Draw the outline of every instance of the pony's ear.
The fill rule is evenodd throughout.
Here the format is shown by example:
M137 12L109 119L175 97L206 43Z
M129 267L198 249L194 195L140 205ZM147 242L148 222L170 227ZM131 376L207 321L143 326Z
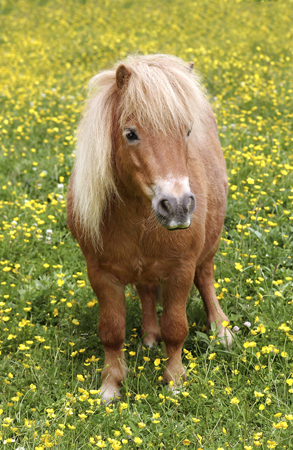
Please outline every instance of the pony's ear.
M188 65L188 69L191 73L193 71L194 63L195 62L189 62Z
M117 68L116 75L116 83L119 90L121 90L123 87L128 81L131 75L131 73L128 68L124 65L122 64Z

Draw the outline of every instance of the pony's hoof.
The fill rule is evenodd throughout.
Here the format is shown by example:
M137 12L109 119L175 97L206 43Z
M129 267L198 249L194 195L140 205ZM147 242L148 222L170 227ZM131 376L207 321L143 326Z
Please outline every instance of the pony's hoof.
M231 332L227 328L223 327L219 330L218 335L218 337L220 341L225 347L227 351L231 349L232 347L233 340Z
M154 333L149 332L143 336L143 344L150 348L154 346L152 345L158 346L162 340L160 333L152 332Z
M178 396L182 391L182 387L180 390L180 386L176 385L170 386L169 384L168 386L168 391L174 395L174 396Z
M112 403L113 402L117 402L118 398L122 397L121 396L120 391L118 386L108 385L102 385L100 389L101 391L101 400L106 404Z

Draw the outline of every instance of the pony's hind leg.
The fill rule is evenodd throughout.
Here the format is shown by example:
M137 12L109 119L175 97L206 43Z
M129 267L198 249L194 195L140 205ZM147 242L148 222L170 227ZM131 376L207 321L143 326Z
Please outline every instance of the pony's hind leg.
M157 288L156 286L142 285L137 285L137 290L139 294L141 300L142 310L142 328L143 340L144 344L150 347L154 344L158 344L161 340L161 334L159 326L158 321L155 304L156 302L156 294Z
M212 322L214 322L219 331L218 332L218 336L226 347L231 348L232 344L232 337L230 331L222 325L223 320L224 321L230 322L223 311L217 299L214 284L214 260L215 259L211 258L200 266L196 268L194 282L199 291L203 301L207 317L207 328L209 332L209 330Z
M94 291L98 299L100 308L99 335L105 351L105 361L102 376L101 397L107 403L116 397L120 395L119 389L126 375L126 366L124 362L124 353L122 350L124 344L126 320L126 308L125 301L124 286L117 284L112 278L112 276L101 270L96 265L88 263L88 276Z

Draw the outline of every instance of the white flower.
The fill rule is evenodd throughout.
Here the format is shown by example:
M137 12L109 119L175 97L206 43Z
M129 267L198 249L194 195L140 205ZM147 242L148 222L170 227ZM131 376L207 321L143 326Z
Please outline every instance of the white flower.
M245 324L244 325L248 327L248 328L251 327L251 323L248 321L243 323Z
M63 189L64 185L63 183L59 183L57 186L58 189Z
M53 232L52 229L47 229L46 232L47 235L50 235L48 236L51 240L50 234L51 236Z
M234 326L232 330L232 331L236 333L241 329L237 326Z

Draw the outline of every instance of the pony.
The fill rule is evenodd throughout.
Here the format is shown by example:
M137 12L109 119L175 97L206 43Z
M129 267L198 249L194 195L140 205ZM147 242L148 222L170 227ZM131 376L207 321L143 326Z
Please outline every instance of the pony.
M185 305L193 282L200 292L207 317L207 330L215 322L219 337L230 347L233 339L223 321L229 322L218 301L214 287L214 257L219 245L225 214L228 185L225 162L219 141L216 122L205 92L201 86L199 76L193 70L193 65L173 56L159 54L143 56L130 56L119 62L110 70L103 71L93 77L89 84L89 96L77 133L76 158L68 189L68 227L77 240L86 260L88 277L100 306L99 334L105 353L105 362L102 374L101 397L106 402L120 395L119 390L127 372L123 349L126 320L125 286L129 283L136 286L141 301L143 343L149 347L163 341L168 360L164 374L165 383L177 386L186 378L181 359L182 346L189 331ZM155 305L158 295L162 298L163 310L159 325Z

